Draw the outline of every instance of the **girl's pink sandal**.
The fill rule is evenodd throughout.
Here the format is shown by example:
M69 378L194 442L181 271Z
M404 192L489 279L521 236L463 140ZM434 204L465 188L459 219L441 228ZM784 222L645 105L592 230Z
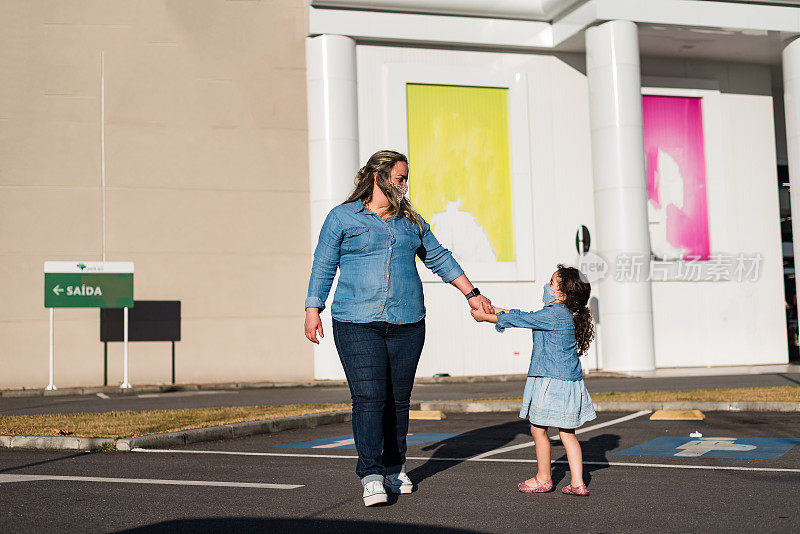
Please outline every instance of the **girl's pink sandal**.
M583 496L587 496L590 494L585 484L581 484L580 486L575 487L570 484L562 489L562 493L570 495Z
M518 485L518 491L525 493L543 493L548 492L553 490L553 484L552 479L545 483L541 483L536 480L534 485L529 485L525 482L520 482Z

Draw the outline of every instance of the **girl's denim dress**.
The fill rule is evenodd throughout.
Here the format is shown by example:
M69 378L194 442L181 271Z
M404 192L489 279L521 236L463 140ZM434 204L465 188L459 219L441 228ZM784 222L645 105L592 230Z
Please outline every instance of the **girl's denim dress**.
M529 419L535 425L572 429L596 418L591 398L584 384L580 362L577 352L574 325L571 312L563 303L552 303L535 312L523 312L517 309L499 313L496 328L501 333L507 326L532 329L533 349L519 418Z

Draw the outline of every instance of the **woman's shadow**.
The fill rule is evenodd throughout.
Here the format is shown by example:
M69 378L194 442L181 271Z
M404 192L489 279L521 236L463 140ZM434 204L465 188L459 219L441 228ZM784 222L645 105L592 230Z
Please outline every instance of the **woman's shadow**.
M504 446L511 442L519 435L530 435L529 424L523 419L476 429L422 447L423 451L434 451L428 460L420 466L415 468L408 473L409 477L417 484L428 478L457 465L469 458Z
M422 447L423 451L434 451L428 460L422 465L411 470L408 474L416 485L428 478L444 471L480 454L504 447L521 435L529 438L531 447L522 450L528 451L526 457L535 459L533 440L530 434L530 423L522 419L506 423L480 428ZM581 442L584 464L584 478L586 485L590 483L593 472L608 467L607 454L619 446L620 436L613 434L602 434ZM557 458L552 464L552 478L556 484L565 478L568 470L567 459L560 440L551 440L551 458ZM503 458L502 453L492 457ZM548 434L554 434L554 428Z

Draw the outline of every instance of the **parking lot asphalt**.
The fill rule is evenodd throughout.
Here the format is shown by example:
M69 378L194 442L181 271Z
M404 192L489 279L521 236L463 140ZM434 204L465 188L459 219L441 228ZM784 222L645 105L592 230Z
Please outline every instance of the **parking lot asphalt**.
M102 398L96 395L12 398L0 397L0 415L23 415L43 413L95 413L130 410L134 411L222 406L243 406L311 403L350 403L350 395L347 386L332 387L290 387L236 390L232 391L182 391L158 393L136 394L111 393ZM620 392L658 390L683 390L703 388L724 388L786 386L800 386L800 373L770 373L764 374L643 378L628 378L588 377L585 381L590 392ZM512 397L522 396L523 381L501 382L447 383L419 383L415 385L412 396L417 401Z
M590 497L571 497L559 492L569 481L565 455L558 442L553 442L553 475L557 488L553 493L528 495L516 492L516 483L535 474L536 465L527 423L512 414L452 415L442 421L411 421L410 434L423 442L409 446L407 468L417 487L413 494L391 498L388 506L365 508L361 501L361 486L355 475L355 451L349 443L350 424L338 424L171 449L124 453L83 453L11 450L0 453L0 529L9 532L220 532L224 531L359 532L527 532L541 530L592 532L800 532L800 448L792 438L800 438L800 416L796 414L714 412L703 421L649 421L648 414L602 413L580 433ZM667 438L694 443L691 432L699 432L714 444L698 452L674 456L679 447L660 456L636 455L627 449ZM740 443L772 437L786 449L771 460L715 456L757 453L762 447Z

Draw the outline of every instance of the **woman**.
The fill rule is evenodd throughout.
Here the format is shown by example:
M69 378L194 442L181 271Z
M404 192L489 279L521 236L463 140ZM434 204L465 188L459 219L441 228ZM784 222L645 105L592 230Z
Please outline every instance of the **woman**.
M364 504L368 506L388 502L385 487L394 493L411 493L413 486L405 471L406 440L411 392L425 334L423 292L414 257L419 256L425 266L463 293L472 309L483 308L491 314L491 303L470 282L450 252L440 245L421 216L415 212L406 195L408 188L408 160L398 152L385 150L374 153L355 177L355 190L345 202L330 211L321 229L312 269L306 302L305 335L311 342L318 343L317 335L324 337L320 318L338 266L340 273L332 307L334 341L350 388L353 405L353 430L358 457L356 473L362 480Z

